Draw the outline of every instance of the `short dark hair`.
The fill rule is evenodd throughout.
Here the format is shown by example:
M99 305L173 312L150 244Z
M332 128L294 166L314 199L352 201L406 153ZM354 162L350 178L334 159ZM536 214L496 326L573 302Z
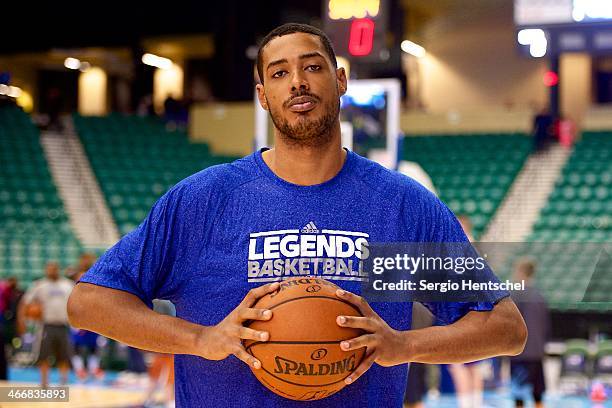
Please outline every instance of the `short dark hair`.
M296 33L303 33L315 35L319 38L334 67L337 68L337 63L335 53L331 42L327 35L321 30L315 27L306 24L296 23L287 23L276 28L267 34L260 43L257 58L257 70L260 82L263 84L264 80L263 73L263 60L262 56L264 47L274 38Z

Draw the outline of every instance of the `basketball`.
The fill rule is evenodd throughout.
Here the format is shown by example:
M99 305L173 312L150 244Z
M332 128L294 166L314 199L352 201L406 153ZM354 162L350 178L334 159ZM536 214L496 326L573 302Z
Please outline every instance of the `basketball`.
M365 348L343 352L339 342L360 336L364 331L357 329L340 327L336 322L338 315L361 316L360 311L353 305L339 298L334 294L339 287L324 279L312 278L292 278L281 283L278 290L261 298L253 307L273 310L273 317L267 321L253 321L248 325L252 329L269 332L269 340L265 342L249 340L245 342L245 349L261 362L261 370L252 369L253 373L262 384L273 392L285 398L304 401L322 399L339 391L346 385L344 379L356 369L364 356Z
M40 304L38 303L31 303L26 307L25 311L25 315L28 319L33 320L41 320L42 318L42 308Z

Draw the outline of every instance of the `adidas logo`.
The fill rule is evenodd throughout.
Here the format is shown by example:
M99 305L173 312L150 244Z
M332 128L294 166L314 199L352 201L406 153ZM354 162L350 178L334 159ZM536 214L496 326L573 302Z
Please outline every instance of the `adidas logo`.
M304 233L314 234L319 233L319 231L315 224L312 221L310 222L302 228L301 232Z

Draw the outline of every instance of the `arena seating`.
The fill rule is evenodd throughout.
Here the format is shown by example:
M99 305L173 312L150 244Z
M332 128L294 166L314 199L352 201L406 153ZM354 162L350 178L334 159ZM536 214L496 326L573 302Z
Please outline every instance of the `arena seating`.
M40 134L28 115L19 109L12 107L0 108L0 276L5 277L13 274L26 284L43 275L44 265L48 260L58 260L62 266L73 264L82 248L71 229L64 208L50 174L40 142Z
M606 242L612 238L612 132L585 132L582 139L577 145L553 191L546 206L542 211L533 233L530 237L530 241L587 242Z
M74 116L75 126L106 198L121 235L126 234L142 222L156 200L166 191L180 180L209 166L233 160L233 157L213 156L205 143L190 143L185 131L168 131L159 119L114 114L104 117L96 117Z
M468 215L474 227L474 238L478 239L490 221L528 155L530 148L530 140L523 134L509 133L502 134L411 136L404 138L402 160L418 162L430 176L441 198L455 213Z
M538 284L554 308L562 310L608 310L612 299L612 277L610 273L612 266L612 255L603 253L601 244L612 241L612 132L597 131L584 133L563 171L528 240L537 244L531 244L527 253L535 256L539 262Z

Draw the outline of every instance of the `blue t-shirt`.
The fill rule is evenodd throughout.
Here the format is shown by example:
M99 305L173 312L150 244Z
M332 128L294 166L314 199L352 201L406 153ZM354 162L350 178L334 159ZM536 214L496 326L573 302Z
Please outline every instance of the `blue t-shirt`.
M297 275L319 275L354 293L361 293L361 279L354 257L364 240L371 242L466 242L466 237L451 211L432 194L415 181L349 151L340 172L332 179L319 185L301 186L290 183L276 176L262 160L262 151L231 163L210 167L182 181L160 198L142 224L116 244L82 277L80 281L126 291L136 295L150 306L155 298L170 300L176 307L177 317L202 325L216 325L237 306L250 289L269 281ZM211 361L191 355L175 355L176 401L178 407L305 407L304 403L283 398L271 392L258 382L247 365L233 356L221 361ZM328 398L307 403L309 407L401 407L406 382L407 366L402 365L386 368L374 364L370 370L354 383ZM411 303L379 303L370 305L392 328L399 330L409 330L411 320ZM494 303L433 303L425 305L442 321L451 324L471 310L491 310ZM338 244L336 253L329 257L331 240ZM500 300L506 293L493 293L491 299Z

